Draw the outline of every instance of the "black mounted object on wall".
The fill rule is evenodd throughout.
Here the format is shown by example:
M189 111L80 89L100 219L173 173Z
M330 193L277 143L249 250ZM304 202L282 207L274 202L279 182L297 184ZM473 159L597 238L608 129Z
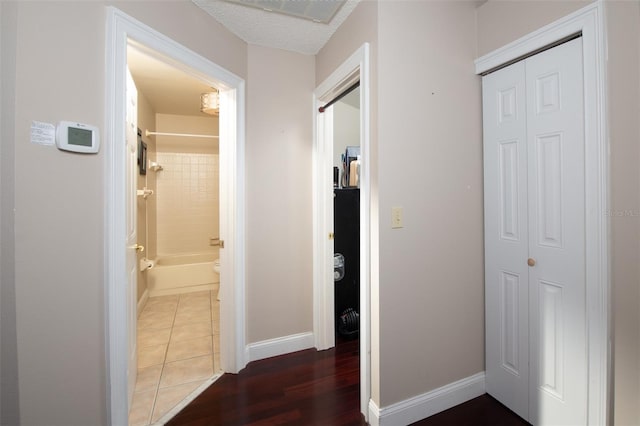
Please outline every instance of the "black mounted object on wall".
M142 134L141 129L137 128L138 150L138 155L137 162L139 167L139 171L140 175L146 175L147 163L147 144L142 141Z

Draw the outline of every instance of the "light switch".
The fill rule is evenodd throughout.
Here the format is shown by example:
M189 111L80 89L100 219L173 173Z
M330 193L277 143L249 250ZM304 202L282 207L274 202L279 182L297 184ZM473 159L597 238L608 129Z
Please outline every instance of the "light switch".
M402 228L403 226L403 212L402 207L392 207L392 229Z

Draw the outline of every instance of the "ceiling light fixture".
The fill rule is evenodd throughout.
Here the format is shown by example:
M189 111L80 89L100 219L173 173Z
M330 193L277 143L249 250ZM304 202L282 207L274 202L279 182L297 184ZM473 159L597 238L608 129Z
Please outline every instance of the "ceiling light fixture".
M211 92L203 93L201 95L201 109L200 107L201 112L211 115L219 115L219 94L216 90Z

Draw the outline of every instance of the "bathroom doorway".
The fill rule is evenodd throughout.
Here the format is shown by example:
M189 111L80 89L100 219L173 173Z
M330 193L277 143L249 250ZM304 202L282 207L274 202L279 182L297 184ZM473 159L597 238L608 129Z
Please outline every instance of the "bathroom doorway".
M137 42L129 40L127 48L127 64L137 96L126 106L137 110L126 115L136 121L138 161L136 187L137 245L145 248L137 254L136 292L137 324L135 333L137 352L136 379L129 415L129 424L142 426L158 422L195 390L213 380L222 373L220 358L220 313L219 290L221 286L219 252L221 242L219 222L220 200L219 187L219 112L218 89L167 63L166 59Z
M107 10L106 111L107 118L105 128L106 210L105 214L106 242L107 321L108 404L111 424L128 424L130 403L128 396L128 338L139 328L126 314L129 301L127 289L136 284L137 274L127 274L126 259L137 251L142 255L142 243L126 244L128 206L138 206L147 194L147 200L153 198L151 185L154 173L157 187L159 174L169 170L159 163L156 145L155 162L149 144L151 133L159 129L139 128L140 141L136 144L129 143L121 135L125 134L126 122L122 119L127 114L126 79L129 47L134 44L148 55L205 83L209 89L217 89L219 97L219 188L219 234L206 235L210 248L220 243L220 276L224 277L220 290L219 315L225 326L219 330L221 351L217 368L212 354L211 369L234 373L246 366L245 356L244 239L244 196L244 80L116 9L110 6ZM216 304L218 298L211 296L216 289L212 284L206 299L199 291L186 292L184 304L203 310ZM214 374L193 390L173 409L152 419L153 412L149 412L145 422L156 420L161 424L216 379ZM145 177L139 198L136 189L130 190L126 187L127 165L134 165L136 178ZM158 262L148 258L139 264L147 272L158 268ZM125 160L127 150L140 153L137 168L134 161ZM171 303L176 303L175 324L181 300L181 294L176 302L158 303L168 310ZM157 351L164 357L169 354L170 340L166 349ZM199 290L197 282L188 284L189 290ZM207 264L207 272L212 271L211 262L190 262ZM181 399L174 394L164 399ZM169 386L174 381L166 379L165 385ZM130 194L134 195L133 202L128 202ZM159 373L161 382L163 372L161 367ZM214 325L210 327L213 337Z

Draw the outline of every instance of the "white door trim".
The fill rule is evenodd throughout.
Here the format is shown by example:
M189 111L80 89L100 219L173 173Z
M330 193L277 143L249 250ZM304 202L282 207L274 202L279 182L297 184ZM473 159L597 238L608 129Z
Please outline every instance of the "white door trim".
M335 346L334 323L333 287L327 288L327 283L333 283L333 255L329 256L329 233L333 222L332 153L333 135L327 135L324 114L318 112L322 100L338 88L346 89L349 82L360 81L360 144L362 162L360 180L360 368L360 381L361 411L367 419L369 402L371 394L371 302L371 266L371 186L370 173L371 169L370 140L370 99L369 44L365 43L316 88L313 95L314 136L313 181L314 206L313 210L314 244L313 264L314 324L314 335L316 348L320 350Z
M221 289L221 320L226 326L221 329L221 362L223 371L235 373L246 365L245 330L245 259L244 150L245 84L244 80L113 7L107 7L106 41L104 158L105 162L105 268L106 328L107 400L109 424L127 424L129 405L127 399L127 325L126 321L125 228L124 218L125 194L124 170L125 82L127 43L130 38L163 56L164 60L188 70L197 77L219 88L221 92L220 140L225 142L220 149L221 210L220 237L225 240L225 249L221 251L224 284Z
M476 74L482 74L577 34L581 34L583 39L585 114L585 168L588 172L585 177L586 231L586 292L588 376L588 425L607 425L610 405L609 381L611 360L609 351L610 339L610 284L608 239L609 231L609 220L605 213L608 209L609 179L609 161L608 128L606 112L606 43L604 5L602 1L598 1L476 60Z

